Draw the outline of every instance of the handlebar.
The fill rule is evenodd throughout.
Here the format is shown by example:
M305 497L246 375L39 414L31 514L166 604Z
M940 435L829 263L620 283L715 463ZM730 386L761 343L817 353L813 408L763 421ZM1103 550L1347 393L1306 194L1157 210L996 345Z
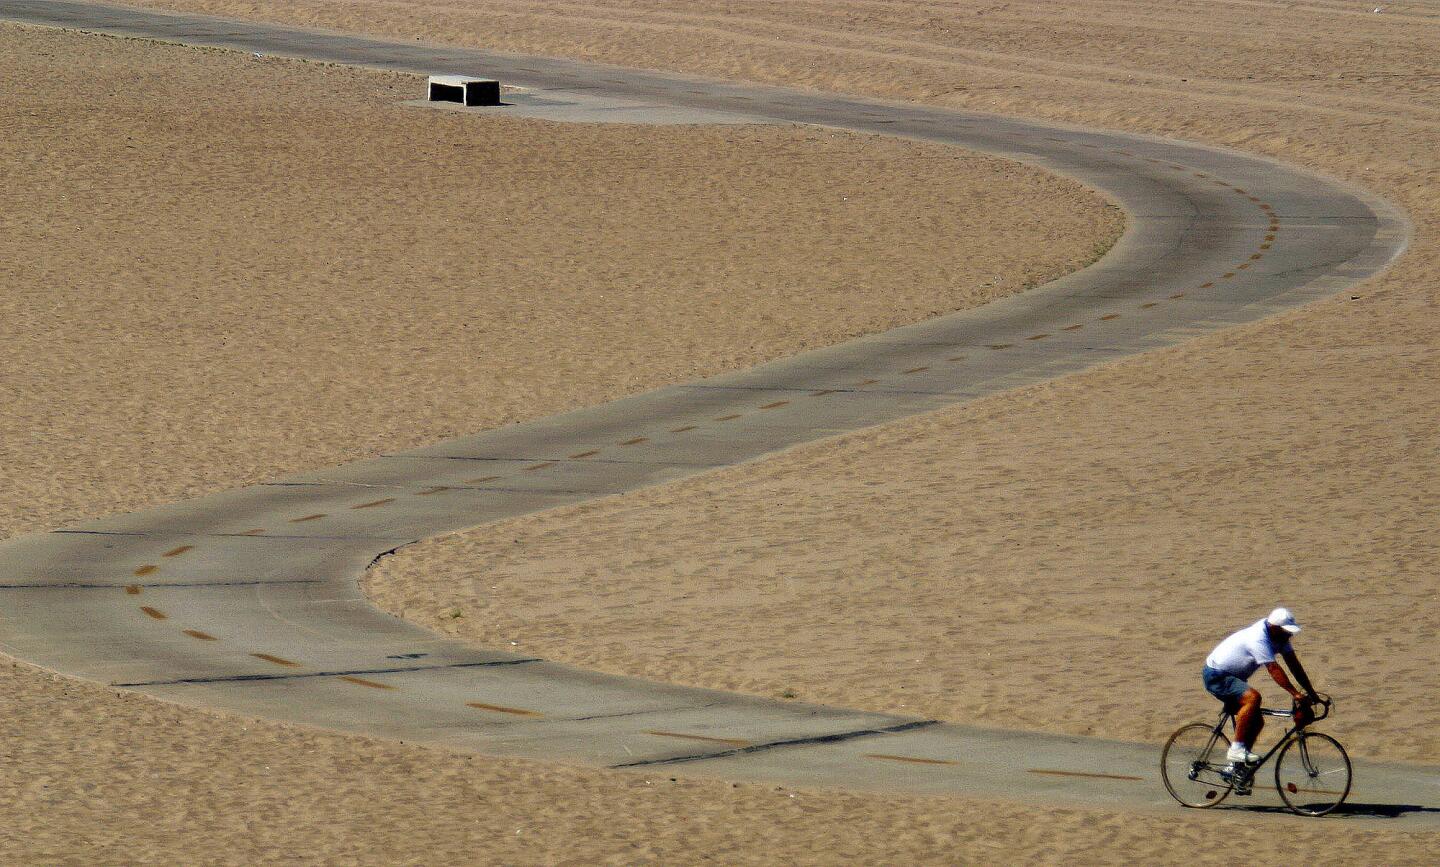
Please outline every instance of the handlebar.
M1284 710L1268 708L1262 708L1261 713L1265 716L1291 718L1303 706L1311 707L1311 716L1303 725L1313 724L1328 717L1333 705L1333 699L1327 694L1314 693L1309 702L1293 701L1291 710Z

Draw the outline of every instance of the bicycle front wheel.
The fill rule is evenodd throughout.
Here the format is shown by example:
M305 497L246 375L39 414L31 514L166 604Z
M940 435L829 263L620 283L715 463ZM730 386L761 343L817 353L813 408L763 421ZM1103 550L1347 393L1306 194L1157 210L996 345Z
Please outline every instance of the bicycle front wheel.
M1338 741L1326 734L1315 732L1302 732L1287 742L1276 759L1275 780L1279 794L1291 811L1301 815L1318 816L1331 812L1343 803L1351 788L1351 764L1345 751Z
M1223 734L1216 734L1214 727L1200 722L1181 727L1167 742L1162 753L1162 778L1169 793L1179 802L1187 807L1202 808L1213 807L1225 799L1231 792L1231 785L1225 773L1229 763L1224 756L1231 743Z

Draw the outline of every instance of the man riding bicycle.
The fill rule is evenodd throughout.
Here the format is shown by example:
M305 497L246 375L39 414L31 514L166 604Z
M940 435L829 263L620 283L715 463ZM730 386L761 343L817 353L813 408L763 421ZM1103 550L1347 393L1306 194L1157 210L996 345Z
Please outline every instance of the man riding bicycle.
M1261 758L1250 750L1263 727L1263 718L1260 712L1261 694L1246 682L1262 664L1277 684L1289 693L1299 705L1296 712L1298 719L1313 700L1314 690L1305 671L1291 646L1291 636L1302 630L1288 609L1280 607L1273 610L1267 617L1228 636L1207 657L1202 674L1206 690L1223 702L1227 710L1234 714L1236 736L1226 756L1229 762L1257 763ZM1281 656L1304 690L1303 694L1294 687L1281 666L1275 661L1277 656Z

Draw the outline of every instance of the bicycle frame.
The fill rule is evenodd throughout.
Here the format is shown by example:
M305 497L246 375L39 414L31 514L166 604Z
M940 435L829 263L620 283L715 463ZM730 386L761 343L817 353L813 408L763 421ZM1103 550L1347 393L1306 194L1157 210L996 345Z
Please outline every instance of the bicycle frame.
M1312 724L1329 716L1330 701L1326 700L1317 703L1323 710L1303 723L1298 723L1288 728L1258 762L1252 765L1246 764L1237 764L1233 767L1240 779L1248 783L1259 769L1263 766L1296 735ZM1235 727L1234 714L1227 710L1222 710L1218 720L1212 731L1211 739L1203 755L1208 757L1213 749L1218 738L1224 735L1226 722L1230 723L1232 731ZM1263 707L1259 709L1262 716L1293 718L1293 712Z

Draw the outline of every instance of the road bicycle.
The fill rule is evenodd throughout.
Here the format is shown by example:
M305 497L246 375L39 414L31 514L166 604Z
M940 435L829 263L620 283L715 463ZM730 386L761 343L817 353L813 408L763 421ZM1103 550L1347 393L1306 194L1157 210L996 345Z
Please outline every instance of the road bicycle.
M1307 728L1329 716L1333 702L1329 696L1315 695L1314 710L1303 714L1256 764L1234 763L1225 758L1231 742L1225 733L1227 723L1233 732L1234 715L1223 709L1216 724L1194 723L1181 727L1168 739L1161 756L1162 779L1169 793L1184 806L1196 808L1215 807L1231 795L1250 796L1257 773L1273 757L1276 788L1288 809L1300 815L1322 816L1338 808L1349 794L1352 777L1351 763L1340 742L1328 735ZM1295 712L1261 708L1264 716L1294 718Z

